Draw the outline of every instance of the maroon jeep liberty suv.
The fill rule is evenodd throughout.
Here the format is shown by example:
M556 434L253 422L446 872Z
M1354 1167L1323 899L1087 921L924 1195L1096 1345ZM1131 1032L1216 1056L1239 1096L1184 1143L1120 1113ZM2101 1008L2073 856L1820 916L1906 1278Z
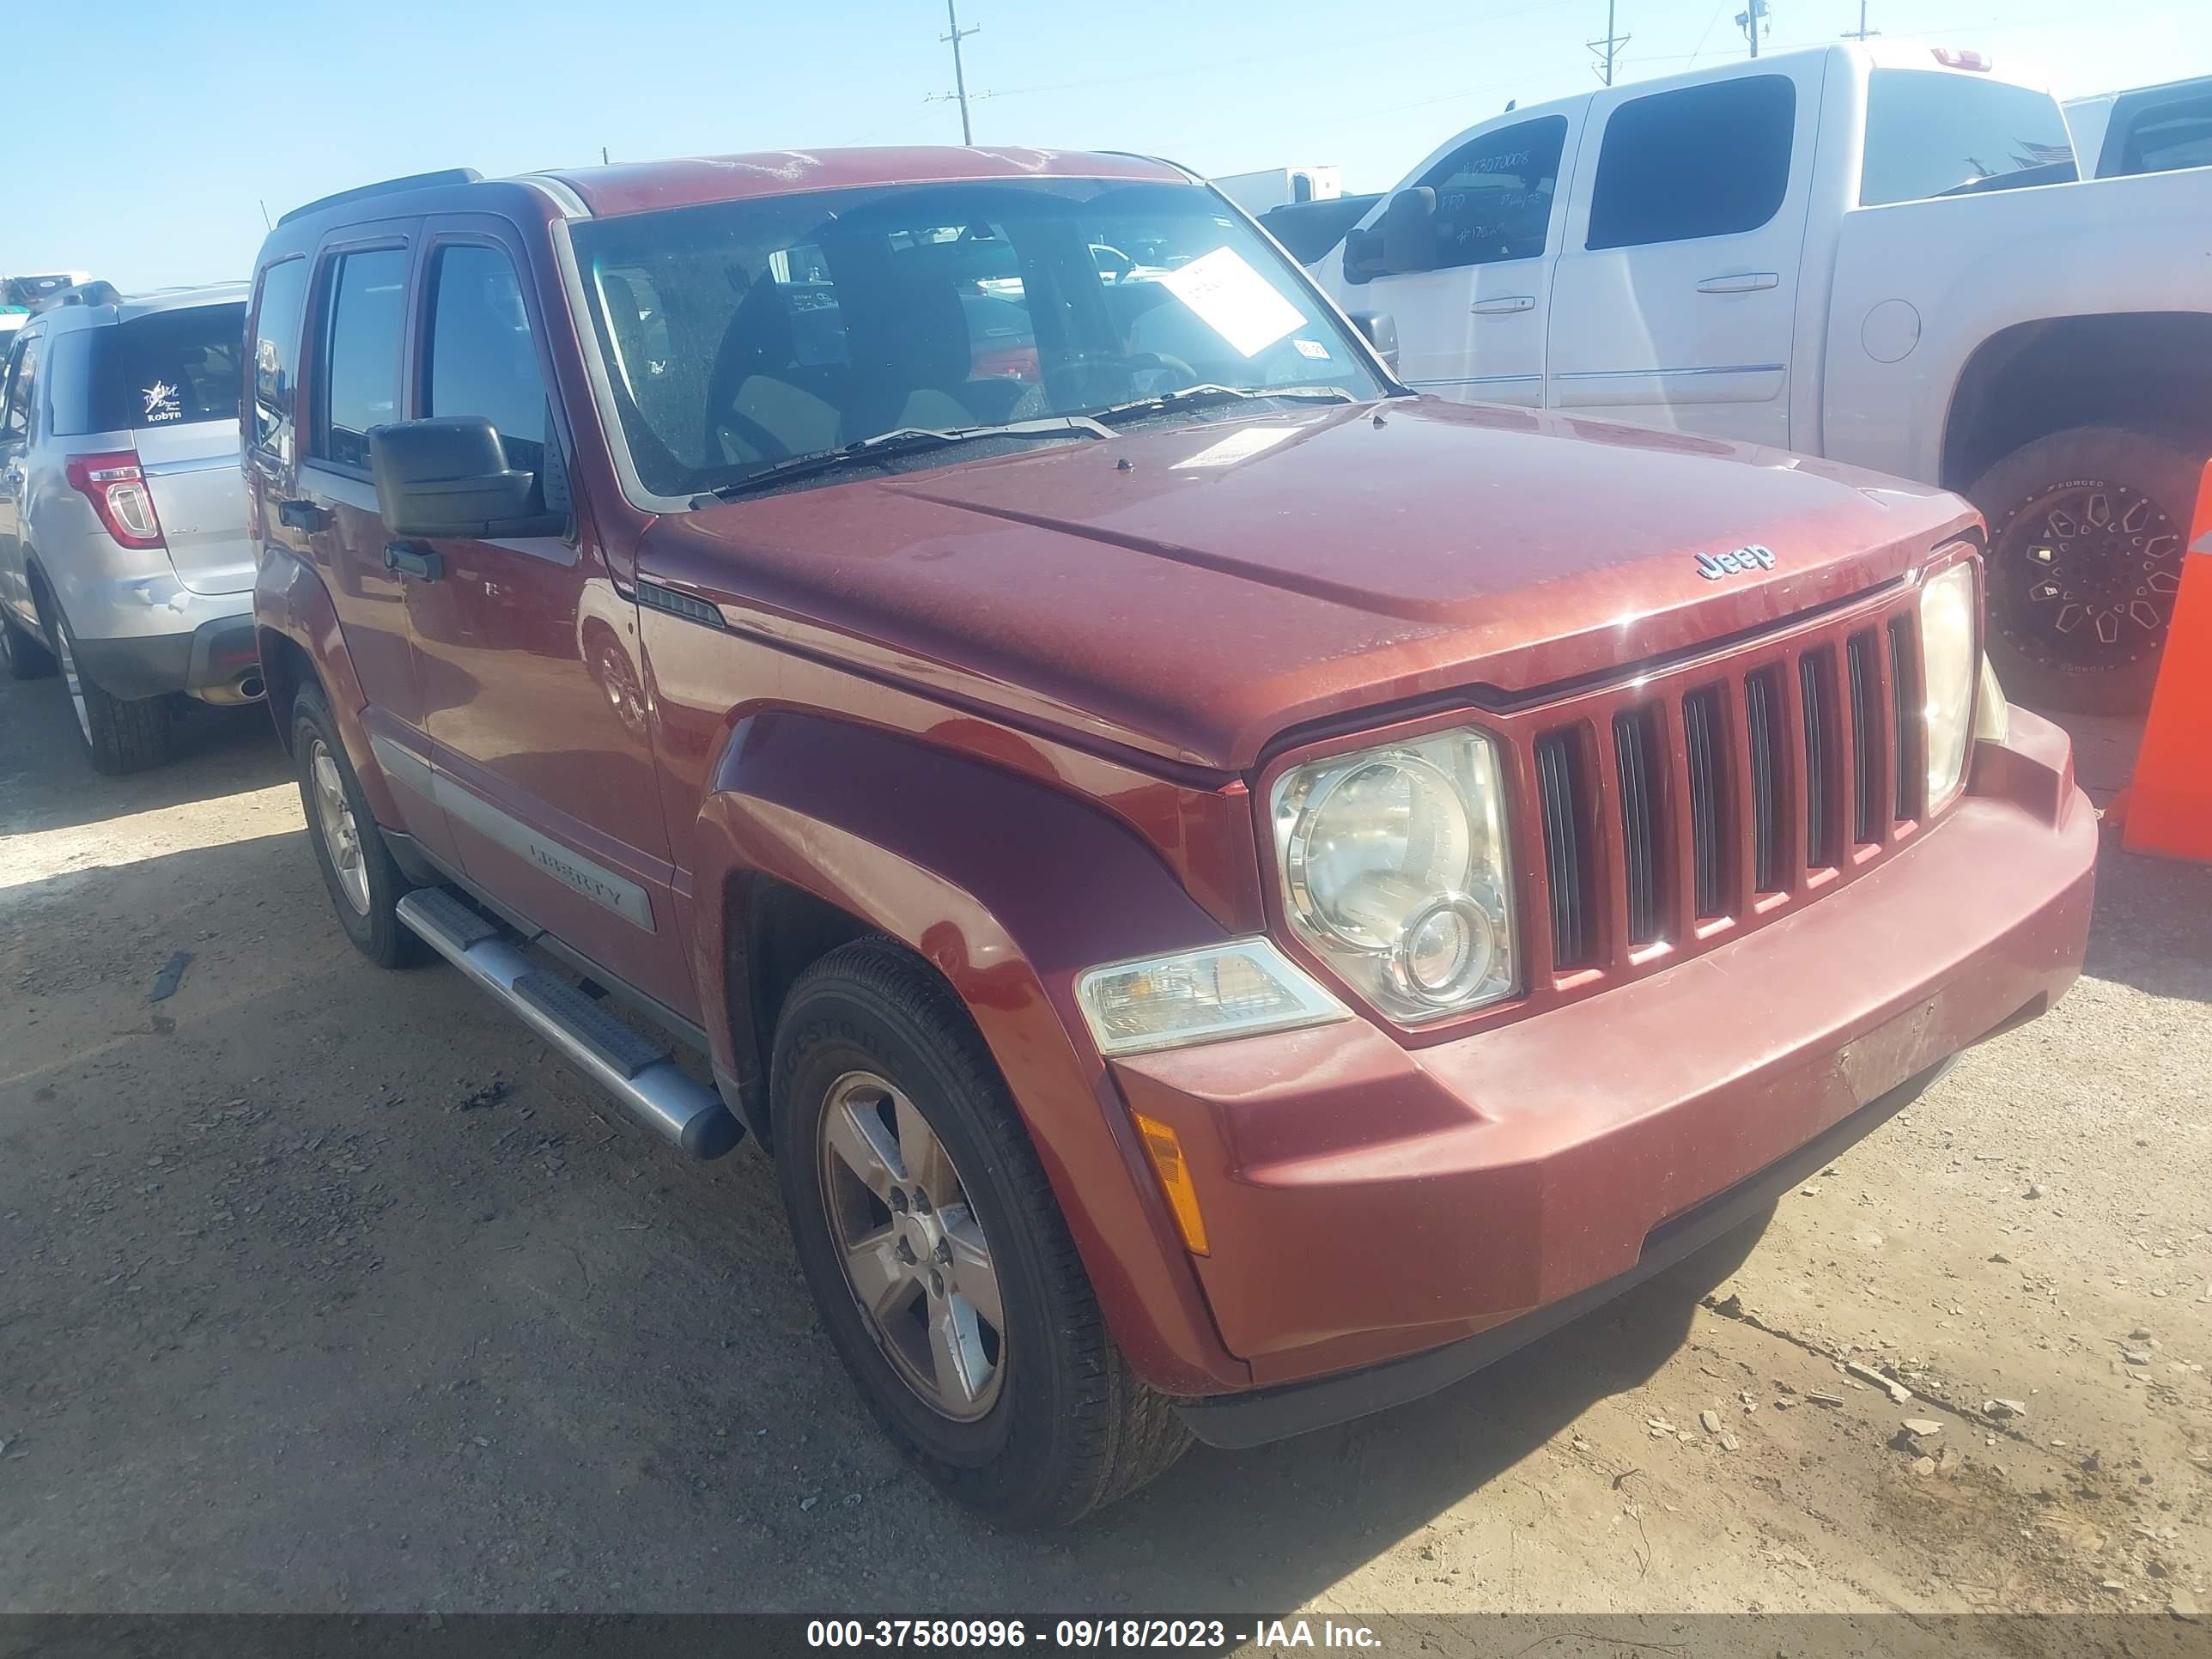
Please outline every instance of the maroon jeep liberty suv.
M753 1135L772 1158L821 1320L884 1431L943 1489L1003 1520L1067 1521L1144 1483L1197 1439L1247 1447L1413 1399L1473 1371L1732 1228L1905 1104L1962 1048L2045 1010L2078 972L2089 920L2097 830L2060 732L2007 705L1982 665L1983 526L1951 495L1784 453L1529 410L1431 402L1394 380L1387 318L1351 323L1240 210L1178 167L1121 155L907 149L730 156L486 181L465 170L365 187L287 215L257 262L247 443L261 660L338 920L377 963L442 956L657 1132L702 1158Z

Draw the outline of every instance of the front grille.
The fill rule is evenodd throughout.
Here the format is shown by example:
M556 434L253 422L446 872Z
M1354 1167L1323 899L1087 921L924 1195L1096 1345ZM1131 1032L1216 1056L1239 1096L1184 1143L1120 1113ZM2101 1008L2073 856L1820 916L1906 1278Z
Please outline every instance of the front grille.
M1686 950L1732 925L1741 927L1846 879L1916 829L1920 806L1916 623L1909 594L1856 606L1843 620L1746 647L1735 660L1698 664L1589 694L1547 715L1532 745L1539 834L1549 892L1553 970L1561 973L1657 965L1661 943Z

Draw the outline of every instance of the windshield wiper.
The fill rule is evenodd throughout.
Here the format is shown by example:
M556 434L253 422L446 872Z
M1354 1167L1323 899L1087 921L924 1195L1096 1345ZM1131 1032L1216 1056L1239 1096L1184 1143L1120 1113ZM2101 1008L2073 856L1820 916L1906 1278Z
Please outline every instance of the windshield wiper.
M1352 392L1343 387L1322 386L1299 386L1264 388L1239 388L1215 383L1206 383L1085 411L1091 420L1109 425L1177 409L1203 406L1207 404L1276 399L1311 403L1328 402L1346 403L1359 401Z
M1000 424L948 428L901 428L831 449L805 452L779 459L736 480L716 486L696 498L695 505L744 496L801 478L858 467L878 465L897 459L976 441L1005 439L1084 437L1096 439L1110 438L1111 433L1097 421L1079 414Z

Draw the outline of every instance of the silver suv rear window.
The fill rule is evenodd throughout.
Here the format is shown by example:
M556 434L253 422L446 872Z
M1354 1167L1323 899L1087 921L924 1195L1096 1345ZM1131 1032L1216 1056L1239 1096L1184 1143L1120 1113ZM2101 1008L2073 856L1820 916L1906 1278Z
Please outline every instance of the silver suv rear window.
M72 331L56 337L50 385L54 431L58 435L137 429L215 421L236 421L240 412L245 305L240 302L185 307L146 314L113 325Z

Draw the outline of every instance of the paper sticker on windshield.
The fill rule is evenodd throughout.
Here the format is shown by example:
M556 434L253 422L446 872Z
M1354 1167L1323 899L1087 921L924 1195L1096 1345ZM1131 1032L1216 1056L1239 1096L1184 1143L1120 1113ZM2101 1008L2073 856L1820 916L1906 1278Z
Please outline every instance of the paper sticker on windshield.
M1235 349L1248 359L1305 324L1302 315L1232 248L1222 247L1166 274L1159 282Z
M142 391L144 405L144 420L150 424L180 420L181 410L178 388L159 380Z
M1291 342L1295 349L1301 356L1310 359L1326 361L1329 359L1331 355L1326 345L1318 341L1303 337L1299 337Z

